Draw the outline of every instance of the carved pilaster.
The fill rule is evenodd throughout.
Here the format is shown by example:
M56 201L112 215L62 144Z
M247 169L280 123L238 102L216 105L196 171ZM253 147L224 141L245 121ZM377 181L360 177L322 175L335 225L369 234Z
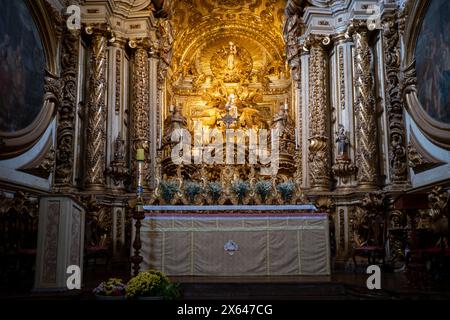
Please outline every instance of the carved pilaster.
M78 68L79 34L71 32L66 29L62 38L61 61L61 91L60 104L58 110L57 137L56 165L55 170L55 184L59 187L64 186L68 187L72 185L73 178L75 119L77 104L77 93L78 87L77 83L78 73Z
M357 180L360 186L365 188L372 189L376 187L377 181L377 131L375 109L375 101L373 93L373 89L372 66L371 67L372 57L368 41L368 32L366 28L361 28L354 33L353 37L355 48L354 66L355 74L354 82L355 90L355 107L356 119L357 153L356 158L358 166Z
M138 47L134 52L133 73L132 85L133 95L132 110L131 114L132 120L132 158L133 176L135 176L136 168L135 156L138 149L144 149L145 155L145 162L144 166L145 174L148 173L149 147L150 129L149 120L150 122L149 85L149 74L148 55L147 50L142 47ZM144 189L149 186L147 179L144 179Z
M386 79L385 91L386 89L386 108L388 120L389 152L389 157L391 181L395 184L407 182L407 164L405 140L404 134L405 130L403 116L403 106L400 88L400 45L398 26L398 22L393 18L389 18L384 24L388 27L384 29L383 35Z
M96 30L93 34L92 43L92 56L90 64L91 72L89 87L88 122L87 129L86 165L85 182L87 190L99 190L103 189L105 184L106 148L106 99L105 95L106 89L106 71L107 57L106 53L107 43L107 39L104 33Z
M327 88L328 84L327 73L326 52L323 44L318 39L314 39L311 44L310 55L309 76L310 74L309 89L310 130L309 143L309 170L311 189L327 191L329 187L330 172L329 163L329 157L330 151L328 133L328 119L329 109L327 95ZM325 43L326 45L329 39L325 37Z

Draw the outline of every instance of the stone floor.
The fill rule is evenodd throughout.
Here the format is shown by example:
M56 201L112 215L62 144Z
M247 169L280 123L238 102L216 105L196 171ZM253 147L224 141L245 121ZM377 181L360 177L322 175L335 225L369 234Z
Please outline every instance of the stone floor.
M366 285L367 275L362 268L356 272L340 270L335 270L331 276L240 277L173 277L172 280L180 284L184 300L303 300L358 300L367 299L400 300L407 299L421 300L450 299L450 286L446 283L436 284L422 288L417 288L410 286L403 272L382 272L381 290L368 290ZM100 282L112 277L123 278L126 282L129 278L129 264L123 261L111 263L108 267L101 264L87 268L84 274L84 285L82 290L63 293L32 293L32 286L31 277L25 282L20 281L27 278L19 277L16 282L0 286L0 300L19 299L45 300L49 299L78 300L90 300L95 299L91 292Z

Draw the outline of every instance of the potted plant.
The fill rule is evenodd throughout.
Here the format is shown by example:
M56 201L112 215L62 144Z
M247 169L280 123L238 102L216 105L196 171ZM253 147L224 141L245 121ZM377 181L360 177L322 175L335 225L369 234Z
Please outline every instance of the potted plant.
M263 180L259 180L255 185L255 191L259 196L262 202L264 203L269 195L272 189L272 183L269 181Z
M126 286L122 280L117 278L111 278L99 284L93 291L94 294L97 300L125 300Z
M203 188L202 187L199 183L195 182L187 182L184 187L185 193L187 196L191 204L194 204L195 202L196 197L202 193L203 192Z
M295 185L292 181L288 181L288 182L281 183L277 185L277 191L280 193L283 200L286 203L290 202L290 200L291 200L295 190Z
M168 204L171 202L175 194L179 191L179 187L177 183L174 181L162 181L160 184L161 191L161 195L164 201Z
M220 183L216 182L209 182L207 185L207 192L211 199L213 203L217 203L220 198L222 194L222 187Z
M141 272L136 276L134 277L128 282L126 290L126 299L151 300L164 300L162 299L170 300L178 298L180 295L178 285L171 282L170 279L161 272L154 270L147 271Z
M248 182L246 182L239 180L240 181L235 181L232 185L232 189L233 191L236 195L240 204L242 204L243 200L246 196L250 188Z

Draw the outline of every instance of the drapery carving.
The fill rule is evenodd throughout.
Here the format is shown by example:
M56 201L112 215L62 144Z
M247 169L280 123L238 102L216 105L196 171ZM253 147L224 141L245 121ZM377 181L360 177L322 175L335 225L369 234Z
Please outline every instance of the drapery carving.
M85 179L87 189L103 189L105 182L105 170L106 160L105 156L106 144L106 132L105 128L106 120L106 105L105 101L106 79L106 66L107 60L106 53L107 41L106 36L100 32L96 32L93 37L92 42L91 75L89 87L88 123L87 134L86 174Z
M327 76L327 66L325 49L319 39L313 39L310 51L310 68L309 72L310 76L309 97L310 119L309 156L309 170L311 187L315 189L327 190L329 186L329 140L327 131L328 114L329 110L327 98L327 87L328 83Z
M358 165L357 179L360 186L371 188L375 187L377 182L377 170L376 166L377 156L377 144L375 108L375 100L373 94L373 83L371 62L372 56L368 41L368 36L367 29L360 27L353 35L355 50L354 64L355 72L354 87L355 85L355 108L357 123L356 127L357 143L357 153L356 158Z

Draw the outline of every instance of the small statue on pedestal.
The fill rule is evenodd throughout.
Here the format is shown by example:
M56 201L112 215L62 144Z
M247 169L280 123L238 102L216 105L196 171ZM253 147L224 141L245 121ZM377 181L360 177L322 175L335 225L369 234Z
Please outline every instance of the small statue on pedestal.
M345 131L345 127L341 124L339 124L338 131L339 132L336 132L337 137L336 142L338 144L338 148L337 159L346 160L348 159L348 153L349 139L347 134Z

